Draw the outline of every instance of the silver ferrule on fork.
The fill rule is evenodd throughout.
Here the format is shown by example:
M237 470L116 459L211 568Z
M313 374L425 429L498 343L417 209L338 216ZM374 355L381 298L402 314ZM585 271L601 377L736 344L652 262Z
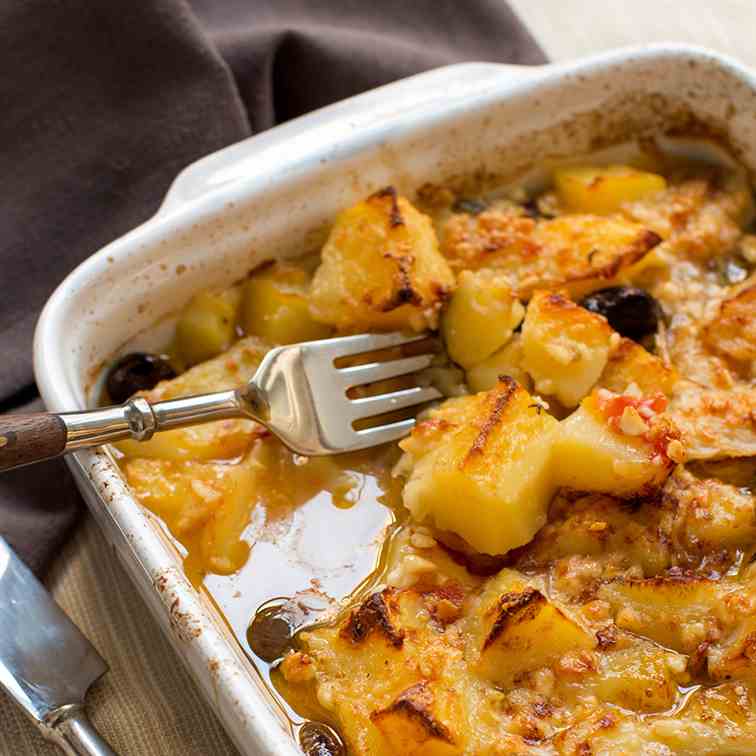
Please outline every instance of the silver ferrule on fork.
M164 401L152 404L143 397L135 397L122 405L95 410L60 414L67 431L66 451L127 439L142 441L149 440L155 432L216 420L251 416L249 403L235 390L218 392Z

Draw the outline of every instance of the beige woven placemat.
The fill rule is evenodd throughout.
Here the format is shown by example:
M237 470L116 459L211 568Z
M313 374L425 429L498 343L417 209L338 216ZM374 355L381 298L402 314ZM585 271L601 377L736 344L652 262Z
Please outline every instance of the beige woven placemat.
M88 699L90 716L98 729L120 756L236 756L237 752L159 628L116 557L101 535L93 519L88 517L58 559L49 583L57 601L108 661L111 670L91 692ZM0 753L4 756L53 756L60 753L55 747L45 742L15 706L10 705L0 692Z

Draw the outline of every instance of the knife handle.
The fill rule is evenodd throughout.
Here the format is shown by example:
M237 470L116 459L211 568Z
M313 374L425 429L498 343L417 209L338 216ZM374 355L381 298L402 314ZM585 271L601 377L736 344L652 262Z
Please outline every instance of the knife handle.
M47 739L57 744L67 756L117 756L106 741L100 736L90 721L83 706L73 705L64 707L56 712L55 716L47 724L43 733Z

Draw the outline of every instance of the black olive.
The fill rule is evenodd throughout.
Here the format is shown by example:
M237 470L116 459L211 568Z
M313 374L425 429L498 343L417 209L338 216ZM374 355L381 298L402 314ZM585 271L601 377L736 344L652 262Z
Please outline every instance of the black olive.
M106 380L106 388L111 400L117 403L122 403L138 391L151 389L161 381L176 378L176 373L166 358L154 354L144 353L131 353L121 358L111 367Z
M260 658L267 662L271 663L282 657L291 646L295 633L302 626L309 610L290 600L280 599L274 599L259 607L247 630L247 640L252 651Z
M622 335L638 341L643 337L656 332L662 313L660 305L648 292L634 287L620 286L607 288L594 292L583 299L581 303L586 309L604 316L612 327Z
M457 213L466 213L472 215L477 215L486 210L488 207L487 203L480 199L468 198L459 198L452 206L452 210Z
M342 740L333 729L321 723L315 722L307 722L300 727L299 736L300 745L306 756L344 756L345 750Z
M542 214L538 204L538 200L535 198L531 198L524 203L523 207L525 215L535 220L541 219Z

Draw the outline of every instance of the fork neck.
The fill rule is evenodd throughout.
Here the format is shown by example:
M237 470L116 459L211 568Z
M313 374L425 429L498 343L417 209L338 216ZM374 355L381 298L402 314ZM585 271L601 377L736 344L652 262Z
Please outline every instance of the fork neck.
M218 392L169 400L152 404L143 397L136 397L119 406L87 411L61 414L67 433L66 451L129 438L140 441L149 440L155 432L217 420L247 416L249 401L242 399L236 390Z

